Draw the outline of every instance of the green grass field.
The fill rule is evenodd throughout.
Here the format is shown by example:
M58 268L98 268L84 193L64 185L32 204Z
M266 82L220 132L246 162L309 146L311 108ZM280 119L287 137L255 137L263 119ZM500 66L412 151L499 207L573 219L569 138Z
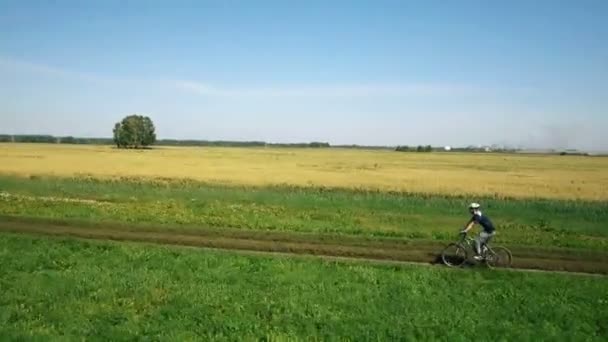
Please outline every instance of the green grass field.
M146 339L175 340L331 339L346 338L353 340L444 340L448 341L483 340L605 340L608 336L608 278L497 271L455 271L437 267L380 266L276 257L247 256L190 249L131 244L38 238L0 233L0 337L4 340L74 340L78 339L121 340Z
M225 227L252 230L267 230L323 234L327 233L364 236L445 241L452 240L468 218L466 207L471 200L479 201L486 207L485 211L497 224L499 231L498 241L502 243L530 246L579 248L601 250L608 248L608 203L593 201L574 201L539 199L509 199L390 193L376 191L332 190L319 188L275 187L233 187L200 183L192 181L178 181L158 183L138 180L113 181L92 179L39 177L28 178L0 176L0 188L4 194L0 198L0 215L77 220L96 222L120 222L136 226L149 224L160 225L175 230L195 230L199 227Z

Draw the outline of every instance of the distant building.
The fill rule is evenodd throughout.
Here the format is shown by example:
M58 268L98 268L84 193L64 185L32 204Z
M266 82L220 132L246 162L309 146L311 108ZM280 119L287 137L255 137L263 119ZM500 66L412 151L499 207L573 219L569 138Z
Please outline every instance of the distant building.
M444 149L446 151L450 151L452 149L451 146L445 146Z

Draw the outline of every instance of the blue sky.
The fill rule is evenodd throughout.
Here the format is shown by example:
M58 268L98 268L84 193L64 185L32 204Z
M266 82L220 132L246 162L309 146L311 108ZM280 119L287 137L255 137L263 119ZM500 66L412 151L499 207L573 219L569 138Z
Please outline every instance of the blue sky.
M275 142L326 141L336 144L424 144L443 145L502 144L561 148L608 149L608 51L608 1L189 1L0 1L0 132L5 133L40 133L81 136L110 136L113 123L134 112L152 116L160 138L259 140Z

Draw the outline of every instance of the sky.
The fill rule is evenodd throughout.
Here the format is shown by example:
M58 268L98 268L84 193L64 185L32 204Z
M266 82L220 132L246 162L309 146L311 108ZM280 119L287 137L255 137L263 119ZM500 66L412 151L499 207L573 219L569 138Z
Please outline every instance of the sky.
M151 116L160 138L219 140L260 140L270 142L298 142L321 141L333 144L461 146L495 144L535 148L574 148L590 150L608 150L608 9L608 0L498 1L356 1L16 1L0 0L0 134L44 134L101 137L111 137L113 124L131 113Z

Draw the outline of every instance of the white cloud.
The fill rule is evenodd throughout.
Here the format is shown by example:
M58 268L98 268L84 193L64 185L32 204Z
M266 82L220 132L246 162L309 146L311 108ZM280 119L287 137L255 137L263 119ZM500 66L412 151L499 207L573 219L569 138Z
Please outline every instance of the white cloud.
M104 83L143 83L157 87L178 90L183 92L211 97L229 98L234 97L263 98L292 97L339 98L351 98L392 96L396 97L411 96L459 96L487 94L492 89L464 84L436 83L404 83L370 84L361 83L347 84L269 85L252 85L244 87L229 87L189 80L168 80L160 78L155 80L143 79L138 80L108 77L90 73L78 72L61 68L0 57L0 69L45 76L63 78L68 78L81 81Z
M47 65L27 62L11 59L4 58L0 57L0 69L3 69L14 72L22 72L46 76L77 79L88 81L105 81L107 79L91 74L72 71L60 68L52 67Z
M178 89L186 91L203 95L217 95L223 93L213 87L205 84L196 82L188 81L176 81L167 83L172 84Z
M310 85L268 86L234 87L220 87L193 81L180 80L171 82L176 88L196 94L208 96L235 97L357 97L390 96L435 96L475 94L481 92L481 88L466 85L450 84L359 84Z

